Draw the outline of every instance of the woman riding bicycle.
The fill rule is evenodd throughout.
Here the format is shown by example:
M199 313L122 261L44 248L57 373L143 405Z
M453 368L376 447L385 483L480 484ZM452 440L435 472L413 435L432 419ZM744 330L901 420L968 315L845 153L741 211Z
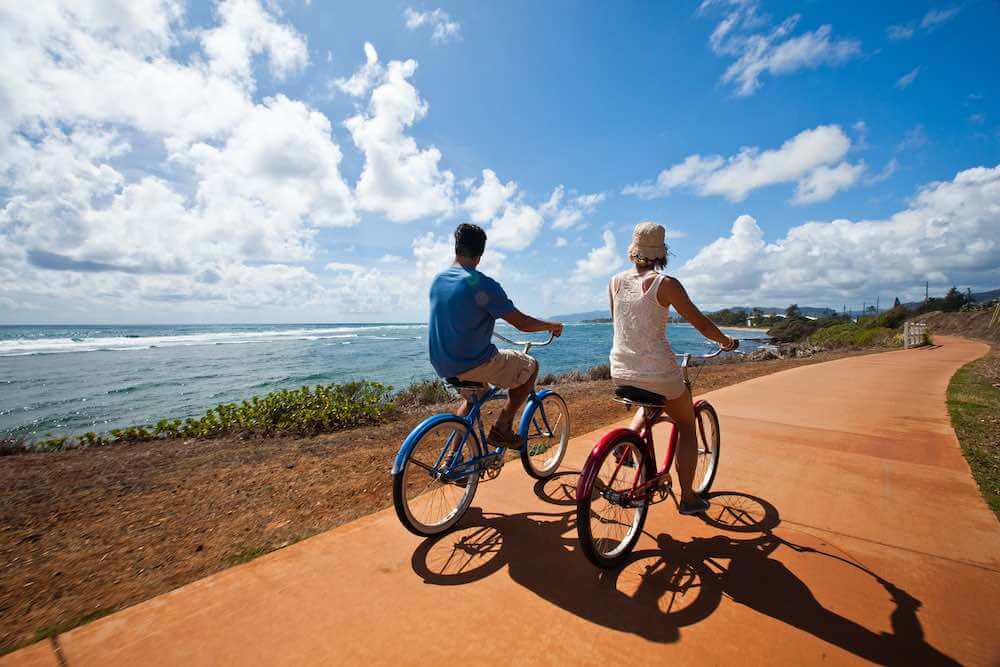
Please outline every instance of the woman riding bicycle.
M697 464L696 418L690 393L666 335L668 315L671 306L703 335L716 342L726 351L734 350L739 343L724 334L693 304L679 280L658 272L667 265L667 251L664 226L643 221L635 227L627 255L635 267L613 276L608 287L614 330L613 345L610 356L611 376L616 385L637 387L662 397L664 411L676 424L679 434L676 457L678 479L681 491L679 513L691 516L709 509L709 503L694 492L692 488ZM641 409L632 421L631 428L638 432L645 426Z

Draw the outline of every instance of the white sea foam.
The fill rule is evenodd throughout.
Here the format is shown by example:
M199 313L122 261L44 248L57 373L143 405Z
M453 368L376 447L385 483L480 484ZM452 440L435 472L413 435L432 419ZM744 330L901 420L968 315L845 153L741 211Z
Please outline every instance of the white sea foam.
M233 331L154 336L123 336L59 338L19 338L0 341L0 357L9 356L106 351L127 351L166 347L279 342L297 340L313 341L329 339L355 338L364 333L377 331L426 328L426 324L406 325L340 326L321 328L284 329L253 331Z

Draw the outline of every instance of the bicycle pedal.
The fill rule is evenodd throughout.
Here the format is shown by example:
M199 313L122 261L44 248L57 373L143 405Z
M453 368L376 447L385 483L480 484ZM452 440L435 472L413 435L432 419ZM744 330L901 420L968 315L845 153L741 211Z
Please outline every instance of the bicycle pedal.
M480 470L480 478L485 481L492 480L499 476L504 463L502 457L498 456L491 459L488 459L482 466Z
M667 481L657 485L653 492L658 501L663 501L672 494L672 482L669 478Z

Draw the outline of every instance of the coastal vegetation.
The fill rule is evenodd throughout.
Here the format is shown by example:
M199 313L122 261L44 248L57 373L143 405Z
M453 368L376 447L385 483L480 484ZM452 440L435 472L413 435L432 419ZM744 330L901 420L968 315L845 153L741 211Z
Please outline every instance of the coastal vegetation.
M779 317L773 313L767 314L760 308L756 307L748 310L743 308L726 308L716 311L704 313L710 320L719 326L740 327L749 326L767 328L780 321Z
M947 403L953 426L973 475L988 505L1000 520L1000 354L995 350L988 355L963 367L952 378L948 388Z
M913 318L916 313L897 303L891 309L878 313L858 317L854 320L845 314L836 314L817 319L810 319L798 313L796 305L790 306L786 313L786 317L768 331L768 335L777 343L803 342L822 349L875 346L898 347L902 344L900 329L907 320Z
M260 438L281 435L306 436L380 423L394 416L399 408L441 402L451 396L441 380L419 382L394 395L391 386L369 381L359 381L282 390L251 398L240 403L224 403L208 409L200 418L165 419L151 425L139 425L113 430L105 434L90 432L74 437L50 437L33 442L23 439L9 439L0 443L0 455L28 451L47 451L174 438L210 439L225 436Z
M398 416L401 410L449 402L457 395L440 379L419 380L396 393L391 386L369 381L358 381L277 391L236 403L221 404L207 410L200 418L164 419L150 425L139 425L112 430L105 434L89 432L77 436L49 437L33 441L23 438L0 439L0 455L39 451L50 451L177 438L190 439L208 439L230 436L245 438L265 438L275 436L309 436L382 423ZM610 369L607 363L589 369L547 374L539 378L539 386L610 379Z

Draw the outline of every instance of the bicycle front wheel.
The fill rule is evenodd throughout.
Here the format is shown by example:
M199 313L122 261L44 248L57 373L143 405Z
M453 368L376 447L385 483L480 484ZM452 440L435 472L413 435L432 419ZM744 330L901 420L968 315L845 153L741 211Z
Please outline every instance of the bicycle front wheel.
M522 433L527 439L526 445L521 448L522 464L529 475L537 479L546 479L555 473L565 455L570 434L570 420L568 408L563 398L556 393L548 393L538 400L530 402L525 409L529 414L526 433Z
M719 461L721 440L720 436L719 419L713 407L707 403L700 403L696 408L696 429L698 452L697 466L694 481L694 491L701 495L709 492L716 476Z
M647 481L648 477L642 454L642 445L637 435L629 433L624 435L598 454L597 473L589 487L578 490L577 523L578 536L582 551L592 563L602 568L616 567L627 559L640 536L648 510L649 500L648 494L642 494L641 500L630 502L623 500L624 496Z
M475 462L479 453L476 439L464 421L457 418L441 422L428 429L415 444L401 470L393 475L393 499L398 518L407 529L418 535L426 537L441 534L451 529L461 518L472 502L479 480L479 469Z

